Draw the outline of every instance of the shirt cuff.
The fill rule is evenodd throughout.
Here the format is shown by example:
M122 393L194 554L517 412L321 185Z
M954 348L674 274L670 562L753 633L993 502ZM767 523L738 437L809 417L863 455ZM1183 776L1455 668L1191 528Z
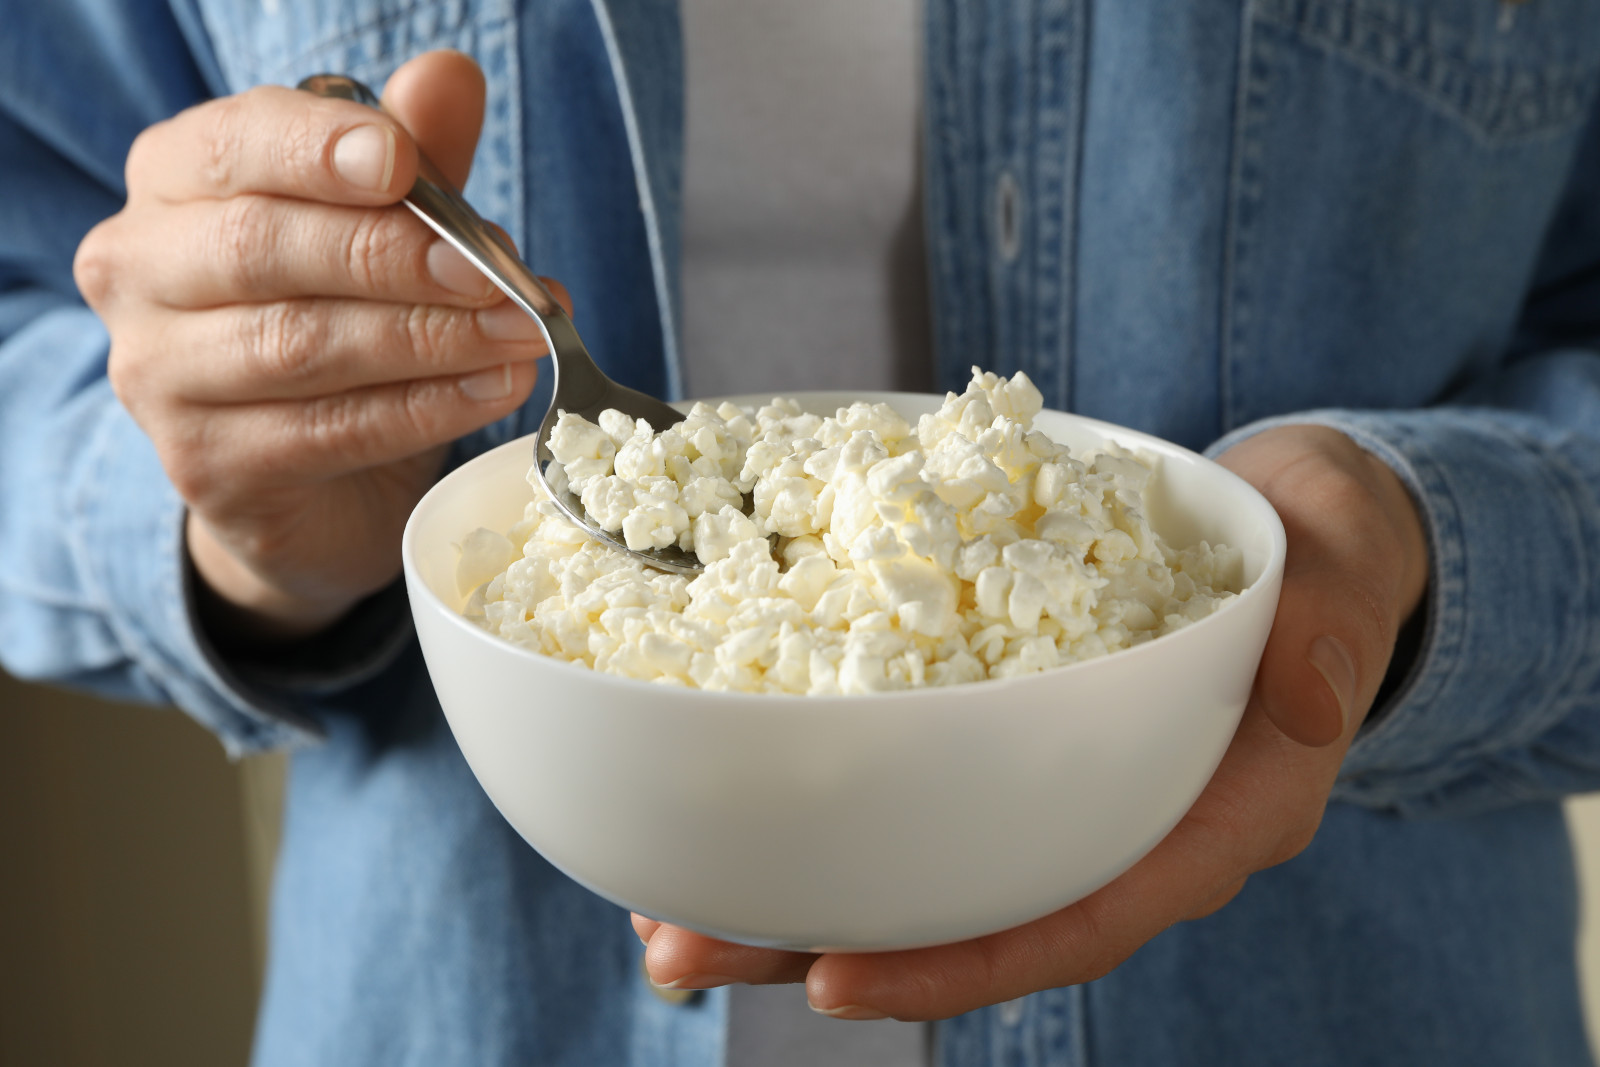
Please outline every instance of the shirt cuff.
M1560 723L1594 664L1585 660L1600 611L1593 579L1600 542L1600 514L1582 508L1588 492L1542 424L1526 416L1486 409L1444 408L1412 412L1316 411L1254 423L1222 438L1207 453L1214 456L1248 437L1277 426L1315 424L1338 430L1393 469L1418 505L1429 544L1430 568L1424 627L1410 668L1393 686L1386 707L1375 707L1347 754L1333 798L1410 815L1458 813L1550 796L1550 787L1535 774L1505 773L1526 761L1501 756L1525 747Z
M277 655L257 661L221 657L197 626L194 575L184 544L185 506L165 476L150 440L120 408L99 422L76 471L68 538L91 597L100 607L120 646L173 702L217 735L231 756L314 743L324 735L315 710L319 699L366 680L393 661L411 638L411 621L399 585L375 595L319 640L281 649Z

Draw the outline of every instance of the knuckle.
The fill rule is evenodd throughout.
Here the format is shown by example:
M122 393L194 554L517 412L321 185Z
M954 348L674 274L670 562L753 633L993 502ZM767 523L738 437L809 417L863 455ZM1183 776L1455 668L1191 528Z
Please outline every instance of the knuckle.
M1309 848L1319 829L1322 817L1322 811L1320 807L1314 811L1297 818L1266 855L1261 865L1262 869L1286 862L1298 856Z
M326 347L327 327L324 318L311 302L290 300L261 305L254 321L245 327L253 335L247 338L244 347L255 364L253 371L262 379L303 383L316 377L321 367L321 356Z
M300 431L301 449L307 455L340 455L363 466L374 453L388 453L396 444L432 442L427 436L431 419L427 395L429 391L424 383L411 382L373 390L359 390L320 398L302 411Z
M131 414L137 414L143 406L146 394L146 374L142 363L129 347L113 339L108 355L107 368L107 378L114 395Z
M249 560L269 571L275 571L289 563L294 558L296 543L293 526L257 519L230 524L229 541L242 558Z
M1229 904L1237 897L1246 885L1247 879L1242 879L1226 887L1214 896L1204 901L1178 921L1192 921L1208 917Z
M315 99L307 95L303 106L294 109L272 144L273 163L285 174L300 176L306 185L312 176L325 169L331 169L332 145L329 140L327 127L314 103Z
M213 229L214 261L220 265L233 289L246 294L259 292L265 280L263 276L263 250L273 247L277 236L274 215L264 198L253 196L239 196L224 201L214 216Z
M405 255L408 238L395 223L395 217L387 211L368 211L362 213L350 231L345 253L347 270L354 284L369 293L380 294L389 290L400 272L397 267Z
M1262 815L1252 781L1213 777L1202 797L1185 816L1197 845L1204 850L1218 853L1247 836Z
M134 138L124 163L124 175L125 187L131 199L145 191L145 175L150 172L149 162L160 154L159 145L173 129L173 119L166 119L153 124L140 131Z
M1128 934L1118 928L1115 920L1099 914L1099 908L1086 908L1084 937L1076 946L1076 956L1081 962L1074 975L1077 981L1092 981L1110 974L1137 949L1138 943L1129 943Z
M204 186L220 193L234 189L236 175L249 125L249 113L254 102L259 99L259 90L253 89L240 94L220 98L205 104L207 122L201 138L200 171L199 177Z
M199 505L213 497L218 480L212 463L215 450L208 446L203 420L192 420L184 424L166 427L164 432L155 438L158 453L169 480L181 498L191 505Z
M360 406L352 394L340 394L320 398L315 402L306 406L303 412L303 429L306 448L314 453L346 449L350 442L358 438L363 420Z
M420 367L437 374L445 374L454 347L453 338L459 315L449 309L428 305L413 305L406 313L405 329L408 341Z
M414 441L431 443L439 437L440 412L438 391L431 383L414 380L405 384L400 407L401 432Z
M114 291L117 272L116 252L117 246L113 228L114 216L93 227L77 247L73 262L73 278L80 292L89 306L97 311L109 303Z
M1329 464L1321 456L1313 456L1285 469L1283 477L1292 486L1286 490L1290 495L1300 497L1306 513L1319 515L1328 526L1343 536L1362 535L1365 529L1360 517L1369 514L1373 501L1371 491L1342 467Z

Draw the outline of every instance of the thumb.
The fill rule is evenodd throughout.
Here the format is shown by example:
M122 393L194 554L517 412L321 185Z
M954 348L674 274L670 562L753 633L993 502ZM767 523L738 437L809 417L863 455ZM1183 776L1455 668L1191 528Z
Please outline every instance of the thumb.
M1277 614L1259 667L1252 696L1283 734L1304 745L1321 746L1335 742L1363 717L1382 680L1393 642L1370 597L1326 561L1317 561L1292 574L1286 570Z
M484 118L486 89L484 76L474 60L462 52L443 50L425 53L410 60L397 69L386 84L382 96L383 106L409 131L418 146L459 189L466 183Z
M1231 450L1222 459L1264 493L1282 518L1289 543L1280 601L1251 696L1276 726L1291 739L1310 746L1328 745L1356 729L1367 714L1385 675L1402 621L1416 608L1427 578L1427 549L1419 517L1404 487L1389 469L1335 430L1310 426L1289 426L1266 431Z

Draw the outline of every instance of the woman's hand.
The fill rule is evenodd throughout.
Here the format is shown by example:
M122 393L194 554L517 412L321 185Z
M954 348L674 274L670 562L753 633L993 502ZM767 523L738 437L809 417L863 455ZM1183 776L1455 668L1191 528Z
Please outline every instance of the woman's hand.
M653 981L681 989L733 983L803 982L812 1007L839 1018L936 1019L1106 974L1175 922L1206 916L1232 900L1250 874L1289 859L1305 848L1315 834L1345 751L1371 705L1388 665L1400 626L1418 606L1427 579L1427 552L1421 522L1407 491L1389 469L1333 429L1294 425L1263 432L1227 452L1220 461L1257 487L1276 506L1288 532L1288 555L1280 604L1243 722L1206 790L1171 834L1128 872L1087 898L1026 926L961 943L898 953L813 955L736 946L636 916L633 927L647 944L646 963Z
M190 508L187 532L191 558L244 640L288 639L315 632L397 577L401 528L412 506L437 476L449 441L510 413L529 395L544 346L533 322L398 203L415 179L419 144L453 181L464 184L481 126L485 83L474 62L459 53L435 52L410 61L389 80L384 103L399 121L361 105L271 86L199 105L142 133L128 155L126 206L84 238L74 266L78 285L112 337L108 374L115 392L154 443L168 475Z

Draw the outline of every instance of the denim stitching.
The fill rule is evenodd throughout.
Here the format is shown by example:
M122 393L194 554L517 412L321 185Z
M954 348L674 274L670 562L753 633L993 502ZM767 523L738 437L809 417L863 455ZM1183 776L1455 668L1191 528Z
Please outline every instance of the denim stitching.
M927 182L930 258L930 274L934 277L942 313L937 318L936 338L944 344L938 355L942 377L953 378L961 369L958 364L974 349L971 335L973 328L967 313L979 296L977 286L967 283L962 274L963 256L959 254L965 220L960 209L965 191L960 156L960 137L963 127L959 94L961 15L959 0L929 0L928 36L930 57L927 62L929 131L927 156L930 168L940 172Z
M1560 506L1564 534L1572 550L1568 555L1577 569L1570 582L1573 589L1593 589L1584 547L1598 542L1585 536L1584 512L1572 503L1575 498L1588 497L1590 515L1600 514L1600 501L1595 501L1583 476L1559 450L1511 426L1490 424L1485 430L1498 438L1509 448L1535 454L1539 461L1535 466L1555 484L1548 495ZM1552 710L1548 721L1540 724L1530 737L1541 734L1558 722L1557 705L1564 711L1588 695L1585 691L1600 674L1600 657L1590 672L1580 670L1588 658L1585 654L1596 642L1593 635L1595 607L1574 596L1565 620L1565 633L1571 639L1555 675L1570 679L1569 684L1550 694Z
M1591 624L1584 604L1573 603L1567 621L1575 638L1560 654L1561 665L1551 673L1572 683L1543 701L1544 714L1510 716L1418 766L1415 753L1407 753L1409 731L1403 721L1387 730L1388 719L1360 741L1362 762L1395 759L1396 766L1375 768L1341 780L1341 798L1359 790L1361 803L1384 796L1412 811L1438 807L1465 787L1481 793L1486 787L1502 800L1531 796L1519 775L1493 757L1511 748L1526 746L1557 727L1572 710L1588 699L1582 672L1567 668L1583 662ZM1424 649L1432 653L1419 665L1411 683L1395 698L1396 706L1412 703L1437 704L1439 690L1448 688L1453 667L1461 661L1460 645L1433 647L1436 629L1443 627L1443 636L1458 632L1468 581L1464 560L1456 553L1447 572L1450 587L1432 600L1438 611L1424 640ZM1412 431L1395 426L1393 448L1362 430L1363 418L1350 422L1334 417L1325 423L1348 433L1404 474L1408 471L1397 447L1415 454L1414 471L1424 491L1426 518L1434 520L1433 504L1454 503L1440 469L1417 447ZM1582 515L1567 503L1561 488L1584 490L1580 474L1534 439L1505 426L1478 426L1510 449L1540 454L1540 471L1557 472L1571 484L1552 488L1550 495L1561 501L1567 520L1566 537L1582 567ZM1444 542L1460 545L1459 516ZM1580 589L1588 579L1586 567L1574 580Z
M981 145L980 198L972 203L978 208L984 237L983 256L992 310L991 335L998 362L1007 372L1036 371L1035 354L1031 349L1031 308L1021 288L1016 262L1005 259L996 193L1008 176L1016 183L1018 161L1028 157L1026 139L1014 125L1020 122L1013 99L1013 79L1026 79L1027 69L1018 70L1019 46L1012 36L1016 17L1001 3L989 3L986 8L974 71L980 76L983 89L980 116ZM1032 188L1022 193L1023 210L1031 210ZM1032 14L1035 4L1019 4L1018 15ZM1032 254L1034 238L1031 234L1022 240ZM1025 95L1026 87L1015 95Z
M940 196L944 183L938 179L948 173L943 150L947 139L943 133L943 118L947 110L945 81L942 75L947 64L942 54L943 36L940 32L940 21L935 17L936 1L928 0L923 26L924 127L921 148L924 196L922 227L927 254L925 267L931 294L949 290L944 242L946 198ZM942 334L944 328L936 322L933 335L936 378L942 377L942 368L949 346Z
M981 16L973 19L972 57L966 72L977 93L973 127L979 162L972 172L978 186L975 197L967 202L972 207L982 251L983 287L989 313L987 325L989 334L981 351L989 351L997 370L1010 374L1022 368L1012 335L1014 315L1007 292L1007 273L997 254L998 235L993 232L994 220L989 209L991 194L1006 163L1007 150L1005 120L1008 111L1000 97L997 81L1008 60L996 41L1006 23L1001 3L983 3Z
M293 68L319 52L340 49L400 23L409 21L416 15L429 11L437 12L439 5L433 0L418 0L413 3L392 12L382 14L349 27L336 29L327 36L285 57L282 62L283 67ZM503 21L513 17L503 4L497 4L494 12L483 12L476 10L477 5L455 0L451 4L454 24L457 29L471 25L487 16L487 21ZM429 36L443 36L438 30Z
M987 81L983 76L985 32L982 15L989 6L973 0L969 5L969 17L960 22L961 31L956 38L959 77L967 95L961 101L965 111L959 118L969 156L960 172L956 205L967 233L962 235L968 249L983 249L985 254L971 257L970 292L976 299L973 306L978 310L965 352L983 352L998 366L1000 354L996 349L996 320L998 316L992 274L988 267L987 236L982 212L971 209L982 202L987 166L987 145L982 138L986 123L984 91Z
M1546 449L1546 458L1554 471L1558 471L1568 484L1570 494L1562 497L1564 501L1582 497L1588 505L1586 510L1569 504L1567 514L1573 531L1574 559L1579 571L1574 580L1575 587L1592 590L1589 604L1574 603L1569 622L1576 637L1574 654L1578 665L1586 661L1592 665L1586 676L1575 669L1565 702L1571 706L1598 699L1594 690L1600 687L1600 576L1592 571L1590 555L1582 550L1600 543L1600 521L1590 522L1591 529L1586 537L1584 516L1600 517L1600 501L1595 498L1591 485L1563 454L1554 449Z
M371 80L396 57L410 49L390 47L380 39L387 31L412 26L425 19L429 22L406 35L407 42L434 42L457 41L465 35L491 36L498 28L514 22L514 17L504 3L469 4L456 0L448 5L449 11L441 12L439 3L424 0L347 27L340 28L292 53L274 54L270 46L263 48L235 35L230 42L230 51L246 74L246 84L284 81L304 70L309 63L320 56L339 57L334 64L344 72ZM329 66L329 59L319 60L318 66Z
M397 11L378 14L351 27L336 27L326 36L301 47L298 52L274 54L271 45L261 46L251 38L249 19L230 19L222 27L214 26L208 18L206 24L217 42L227 41L226 58L236 62L241 74L244 87L269 81L262 72L270 70L292 70L323 50L329 50L409 17L417 10L429 4L431 0L418 1ZM285 18L290 17L274 11L268 17ZM219 58L224 51L219 48Z
M1258 421L1215 442L1205 453L1210 458L1266 430L1292 425L1319 425L1338 430L1389 465L1418 499L1435 571L1429 593L1429 624L1421 648L1421 657L1405 687L1394 697L1392 707L1400 709L1409 704L1435 704L1460 661L1460 620L1464 612L1465 562L1461 552L1461 525L1458 505L1439 471L1426 456L1418 453L1411 429L1397 422L1384 423L1384 437L1372 432L1372 418L1324 409ZM1415 732L1403 716L1391 716L1360 733L1352 749L1363 763L1380 762L1396 753L1405 754L1410 735ZM1334 793L1337 798L1370 805L1372 795L1392 779L1391 767L1375 767L1355 773L1342 773ZM1420 769L1432 789L1440 768L1434 764ZM1410 768L1414 760L1405 760L1410 794L1415 792L1418 774Z
M1070 986L1067 990L1073 1010L1071 1019L1074 1059L1083 1067L1090 1067L1089 1046L1088 992L1091 986L1081 982Z
M145 633L135 623L137 617L118 611L101 576L91 562L95 557L88 549L85 538L95 513L105 514L110 510L109 495L113 480L107 476L111 450L106 442L119 416L114 406L109 405L84 449L92 458L84 479L69 496L68 521L63 537L82 577L83 587L102 625L110 632L114 642L137 668L145 671L160 690L169 695L182 690Z
M1438 38L1448 36L1449 28L1371 6L1321 0L1262 0L1259 18L1290 32L1297 39L1359 67L1394 87L1408 92L1462 124L1481 143L1549 138L1583 119L1600 77L1592 66L1550 65L1535 71L1470 58Z
M144 673L157 690L219 734L228 753L235 756L254 748L292 743L299 737L271 718L267 710L250 708L263 719L254 719L218 697L214 679L202 668L201 678L192 684L170 660L166 650L146 628L140 626L138 614L124 611L112 598L106 581L90 563L94 558L84 539L95 515L115 516L111 491L122 483L109 476L113 451L108 440L121 416L110 407L85 445L85 453L92 457L84 478L68 496L68 521L62 535L76 564L96 616L133 668ZM181 530L187 508L165 482L157 490L164 498L154 519L157 528L175 532L159 540L151 566L135 575L141 591L152 594L148 606L154 620L165 624L171 634L189 633L188 615L176 591L182 586L176 577L181 569Z
M1034 245L1033 347L1047 387L1054 407L1067 411L1071 405L1077 311L1078 244L1088 51L1088 0L1045 0L1035 32L1035 99L1040 102L1031 149L1032 163L1031 202L1023 205L1028 214L1028 238ZM1072 81L1059 75L1065 68L1076 72Z
M95 614L102 609L90 601L71 595L71 592L34 584L23 578L0 573L0 590L17 597L47 607Z
M1233 134L1227 193L1219 327L1218 375L1219 420L1224 433L1240 424L1242 403L1235 393L1236 369L1243 361L1245 331L1249 320L1249 291L1243 280L1243 269L1249 262L1248 210L1260 191L1259 162L1261 150L1257 129L1265 106L1268 65L1260 54L1253 31L1252 2L1242 4L1236 93L1234 99Z
M484 130L498 132L481 140L478 149L478 165L486 170L492 198L504 209L506 226L523 248L528 248L522 184L515 179L523 141L523 122L517 21L508 19L483 27L479 34L479 53L487 84ZM487 440L494 446L511 440L518 430L520 407L483 429Z

